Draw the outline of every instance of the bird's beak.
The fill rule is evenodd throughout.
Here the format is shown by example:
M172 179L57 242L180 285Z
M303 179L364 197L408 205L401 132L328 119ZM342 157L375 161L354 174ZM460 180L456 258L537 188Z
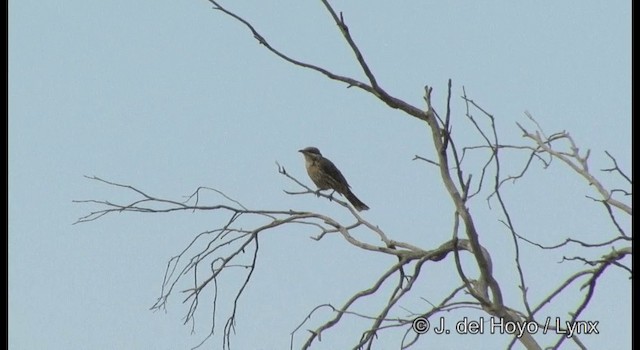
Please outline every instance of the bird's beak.
M300 150L297 151L301 153L302 153L306 152L302 149Z

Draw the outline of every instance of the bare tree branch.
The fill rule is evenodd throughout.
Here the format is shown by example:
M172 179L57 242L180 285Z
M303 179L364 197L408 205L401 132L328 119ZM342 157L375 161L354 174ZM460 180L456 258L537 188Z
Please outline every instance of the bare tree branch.
M562 133L544 140L539 132L533 133L529 132L519 124L518 125L523 132L525 137L534 141L540 149L565 163L578 174L587 180L590 185L593 185L600 194L610 205L619 209L630 215L632 214L632 209L627 205L613 198L610 193L599 180L594 177L589 171L588 164L589 151L586 152L584 156L580 155L579 150L572 137L567 133ZM552 148L549 143L553 139L564 139L569 141L571 152L558 151ZM532 120L533 118L529 113L528 115Z
M315 306L290 334L290 349L294 348L295 340L304 327L311 327L303 337L302 349L309 348L324 335L337 332L344 317L356 317L368 322L369 326L354 343L354 348L371 349L379 337L394 328L406 329L399 345L403 349L417 344L421 334L414 328L416 320L455 310L472 310L513 322L540 322L536 315L546 306L551 305L577 281L586 279L579 292L585 294L579 305L569 313L573 323L589 305L598 282L610 265L618 267L633 275L625 257L632 255L631 238L617 216L632 214L631 206L618 199L620 195L631 196L631 191L620 188L608 189L589 169L590 150L582 153L568 132L546 134L530 113L524 113L537 127L534 133L517 124L528 144L522 145L502 144L498 136L496 118L468 96L464 86L461 94L467 111L459 121L451 110L452 83L449 79L444 119L440 117L431 98L433 88L425 85L424 108L414 106L392 95L384 89L358 46L342 12L336 11L327 0L321 0L366 78L366 82L337 74L326 68L298 60L276 48L247 20L214 0L208 0L216 10L245 27L262 46L285 62L317 72L330 79L370 93L388 106L427 123L436 157L415 156L413 160L421 160L437 167L443 186L454 208L451 238L433 249L411 242L401 241L363 217L345 201L309 187L290 174L276 161L279 171L297 190L283 190L286 195L312 195L345 208L351 214L345 223L320 213L291 210L251 210L216 188L200 186L182 201L158 197L132 186L104 180L95 176L87 178L135 197L123 202L89 199L74 202L99 208L79 218L74 224L90 222L112 213L141 213L154 214L215 212L225 217L215 228L196 234L188 244L167 262L159 296L152 310L165 310L170 298L179 290L188 309L183 321L195 331L196 311L204 299L213 304L210 333L195 348L200 347L214 335L220 316L225 320L222 335L223 349L230 349L245 291L252 287L252 280L259 262L259 242L264 233L289 227L303 228L312 232L311 239L320 241L328 234L337 234L354 248L398 259L377 276L369 287L354 292L336 308L331 302ZM600 198L587 197L603 204L617 232L617 236L590 244L575 234L559 244L547 246L532 241L519 233L522 229L510 212L511 206L503 194L504 186L528 175L536 159L545 170L556 158L595 188ZM558 286L534 286L549 293L536 304L530 301L522 251L533 246L540 248L541 260L549 250L564 250L572 245L591 252L599 252L600 259L588 259L586 254L565 257L564 261L582 262L590 268L568 274ZM485 195L488 206L494 198L499 205L498 221L504 225L507 236L496 234L493 239L510 239L512 243L502 245L514 253L513 267L518 275L518 282L496 280L490 251L480 243L487 233L481 232L483 218L471 213L472 198L480 194ZM436 306L430 303L432 308L408 311L403 305L417 285L427 282L422 271L429 265L443 266L448 263L454 265L460 282L443 281L451 290ZM219 315L219 288L233 288L221 282L221 276L241 273L241 281L234 291L229 314ZM462 121L481 139L480 144L464 143L453 132ZM522 312L512 305L506 305L502 292L504 286L519 288ZM371 314L355 310L356 301L369 302L382 293L387 293L382 304ZM515 174L509 174L503 154L507 152L523 155L523 165L517 166ZM542 349L532 334L526 332L519 338L510 338L509 349L517 340L527 349ZM605 152L614 165L601 171L619 175L631 186L631 180L609 153ZM313 326L307 325L318 310L330 309L332 315ZM206 205L205 193L215 193L223 204ZM464 158L481 155L481 166L471 168ZM462 262L461 254L469 254L475 275ZM366 240L352 234L355 229L365 232ZM578 337L573 337L574 343L582 348L586 347ZM203 291L213 292L213 299L204 298ZM560 337L553 347L558 348L566 337ZM398 315L399 309L410 315ZM521 240L531 244L520 246Z

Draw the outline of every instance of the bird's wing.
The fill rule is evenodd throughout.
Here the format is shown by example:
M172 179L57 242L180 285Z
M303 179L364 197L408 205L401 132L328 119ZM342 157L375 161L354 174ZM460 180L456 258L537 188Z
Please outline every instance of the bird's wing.
M350 187L347 181L343 175L340 170L329 160L323 157L321 165L330 176L340 185L335 187L338 189L344 186L346 191Z

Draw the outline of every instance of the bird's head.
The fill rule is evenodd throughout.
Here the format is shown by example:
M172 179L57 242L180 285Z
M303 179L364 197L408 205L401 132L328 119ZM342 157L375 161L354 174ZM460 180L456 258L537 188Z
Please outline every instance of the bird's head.
M309 158L313 159L317 158L321 158L322 156L318 148L314 147L307 147L305 148L300 150L297 152L301 152L305 157L305 158Z

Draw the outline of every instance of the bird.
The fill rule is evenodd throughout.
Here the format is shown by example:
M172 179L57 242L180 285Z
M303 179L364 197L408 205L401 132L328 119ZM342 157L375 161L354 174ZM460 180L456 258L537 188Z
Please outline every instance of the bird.
M307 147L298 151L302 153L305 159L305 164L308 175L318 188L318 190L322 190L331 189L341 194L353 205L356 210L360 211L369 209L370 208L353 194L347 181L338 168L328 159L323 157L318 148L314 147Z

